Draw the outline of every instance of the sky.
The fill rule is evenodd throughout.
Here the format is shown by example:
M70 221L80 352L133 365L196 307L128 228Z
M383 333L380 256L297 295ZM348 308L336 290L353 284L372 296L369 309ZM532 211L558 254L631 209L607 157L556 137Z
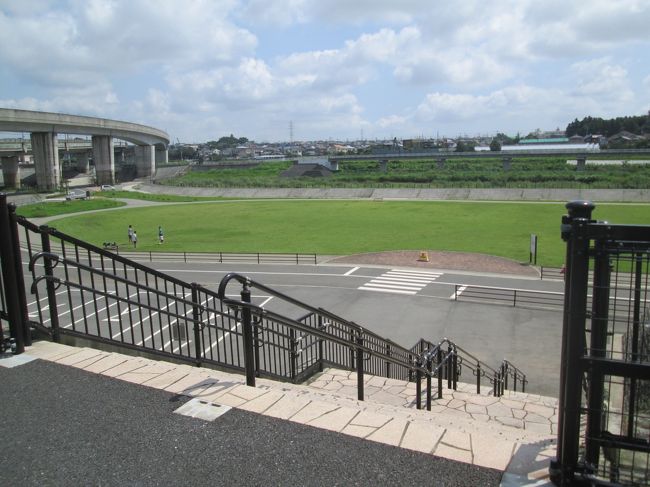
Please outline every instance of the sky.
M260 142L401 138L528 133L537 130L564 129L569 122L589 116L608 118L649 113L650 103L650 0L465 0L459 1L421 0L0 0L0 107L94 116L145 124L167 131L174 142L203 142L232 134Z

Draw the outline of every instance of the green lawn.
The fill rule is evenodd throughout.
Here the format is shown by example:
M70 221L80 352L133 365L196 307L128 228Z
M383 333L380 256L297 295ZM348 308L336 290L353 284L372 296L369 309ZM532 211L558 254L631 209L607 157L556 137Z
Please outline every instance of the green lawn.
M130 223L138 232L138 250L254 252L297 252L338 255L390 250L440 250L478 252L506 257L519 261L528 261L530 233L538 234L538 264L558 266L563 262L565 249L559 230L561 216L566 212L563 203L533 203L384 201L270 201L245 201L138 208L69 217L50 223L57 229L97 244L107 241L115 241L122 245L128 244L127 228ZM593 217L614 223L637 224L650 224L650 207L646 205L601 204L597 208ZM163 246L157 244L157 225L162 225L165 232L165 242Z

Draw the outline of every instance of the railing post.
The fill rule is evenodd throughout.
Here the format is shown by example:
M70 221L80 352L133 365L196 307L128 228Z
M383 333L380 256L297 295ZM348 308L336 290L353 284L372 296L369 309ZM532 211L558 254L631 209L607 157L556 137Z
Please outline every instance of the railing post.
M296 350L297 346L297 342L295 336L295 331L292 327L289 331L290 349L290 378L295 381L297 366L297 352Z
M504 361L502 364L502 372L503 382L502 395L508 388L508 380L509 370L508 363Z
M253 335L253 329L251 310L249 306L243 306L242 311L243 342L244 350L244 356L246 380L247 386L255 387L255 358L254 351L255 345ZM244 282L241 294L241 300L246 303L251 303L251 293L248 282Z
M357 378L358 396L358 400L363 401L364 399L364 378L363 355L363 351L362 347L364 342L362 332L358 332L360 333L356 336L356 358Z
M44 257L44 270L45 274L48 278L46 280L46 286L52 333L52 339L56 342L60 342L60 337L59 322L57 308L56 293L54 283L51 278L53 277L53 268L51 260L47 254L52 252L51 250L49 234L50 228L46 225L38 227L41 234L42 249L46 254Z
M551 463L550 472L552 478L559 476L563 484L572 480L578 464L582 386L582 371L580 363L585 347L585 331L589 262L589 238L585 233L585 229L589 223L595 205L587 201L575 201L565 204L569 214L562 217L561 234L563 239L567 244L565 267L565 295L561 353L560 384L558 407L558 428L557 461Z
M196 365L201 366L203 350L202 349L202 343L201 336L202 338L200 317L201 313L199 301L199 284L195 283L191 283L192 307L193 328L194 334Z
M442 395L443 379L442 374L443 370L442 359L442 350L440 346L437 349L436 360L437 364L438 394L438 399L442 399L443 393Z
M15 341L16 345L14 353L19 354L24 352L23 322L21 317L19 293L16 272L15 258L13 248L8 207L6 199L6 194L0 192L0 259L2 267L2 273L5 290L5 296L11 336Z
M421 397L421 385L422 373L420 369L420 364L418 361L415 375L416 379L416 409L420 410L421 408L422 410Z
M457 390L458 374L458 363L457 350L455 346L453 350L455 352L454 353L452 357L452 380L453 390Z
M19 312L21 316L21 321L23 328L23 338L25 346L32 346L31 332L29 326L29 318L27 306L26 291L24 280L24 275L20 244L19 231L16 212L16 205L12 203L8 204L10 226L11 224L12 245L14 257L16 280L19 303Z
M390 361L386 361L386 378L390 378L391 366L391 365ZM386 346L386 354L389 358L391 355L391 348L390 343L387 343Z
M428 372L427 376L426 407L427 411L431 411L432 394L431 393L431 381L432 365L432 361L430 357L429 359L428 357L426 366L429 373Z
M447 355L447 359L445 360L445 364L447 383L447 387L448 389L452 389L452 359L451 361L452 353L452 346L448 345Z
M319 372L323 372L324 368L323 358L324 352L324 342L323 338L318 338L318 348ZM319 330L323 330L325 327L323 324L323 318L319 314L318 319Z
M476 380L476 388L477 394L480 394L481 382L481 375L482 371L481 367L480 362L477 362L476 375L477 379Z

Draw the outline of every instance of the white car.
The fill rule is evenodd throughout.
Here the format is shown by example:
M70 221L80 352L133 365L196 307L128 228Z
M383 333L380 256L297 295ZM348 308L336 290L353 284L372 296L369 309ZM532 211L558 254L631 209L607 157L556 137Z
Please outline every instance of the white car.
M87 193L84 191L69 191L66 196L66 200L70 201L73 200L80 199L84 200L87 199Z
M111 185L101 185L100 191L114 191L115 189L115 187Z

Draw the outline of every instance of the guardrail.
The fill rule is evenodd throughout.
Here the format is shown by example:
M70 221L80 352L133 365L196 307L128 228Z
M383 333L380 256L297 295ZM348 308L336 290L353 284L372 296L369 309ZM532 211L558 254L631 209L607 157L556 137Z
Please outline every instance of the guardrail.
M471 301L486 301L513 306L523 306L546 309L550 309L562 311L564 302L564 293L535 290L527 290L512 288L502 288L472 285L454 284L454 301L466 300Z

